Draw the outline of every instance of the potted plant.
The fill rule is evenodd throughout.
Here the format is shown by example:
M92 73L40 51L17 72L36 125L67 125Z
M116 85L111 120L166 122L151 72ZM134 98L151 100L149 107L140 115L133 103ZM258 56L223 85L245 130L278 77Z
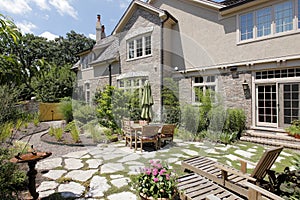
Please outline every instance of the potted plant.
M291 124L291 126L290 126L285 129L288 133L290 135L295 137L296 138L300 138L300 120L293 120Z
M174 199L177 193L177 178L175 174L174 174L166 163L162 163L158 160L150 160L150 166L145 168L141 170L140 174L136 175L131 178L132 182L131 183L134 189L136 189L142 200L152 200L154 199L159 200L163 200Z

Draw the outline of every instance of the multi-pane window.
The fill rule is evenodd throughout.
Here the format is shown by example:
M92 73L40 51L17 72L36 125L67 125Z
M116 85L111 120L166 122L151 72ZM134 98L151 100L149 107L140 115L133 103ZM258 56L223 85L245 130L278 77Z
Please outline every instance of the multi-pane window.
M150 55L151 53L151 36L147 36L146 38L145 36L145 53L146 55Z
M265 36L271 34L271 27L272 19L271 8L269 7L257 11L256 19L257 23L257 37Z
M135 51L134 46L134 41L130 41L128 44L128 57L129 59L134 58Z
M216 77L214 76L203 76L205 77L200 76L198 77L194 77L193 83L194 101L195 102L199 102L201 101L200 96L208 92L212 92L210 94L212 98L214 95L213 91L214 93L216 90Z
M249 13L242 15L240 18L241 35L241 40L244 40L253 38L253 25L254 27L253 18L253 13Z
M119 88L125 91L125 92L129 92L132 93L138 89L142 89L142 88L144 84L147 79L147 77L136 77L132 78L121 79L118 81L119 85L118 83Z
M128 59L131 59L141 57L148 55L151 55L152 52L151 47L151 36L149 35L145 35L147 36L142 36L132 39L127 43L128 53Z
M265 36L269 36L284 32L293 30L294 20L298 18L297 24L297 28L300 28L300 0L288 0L290 1L285 1L281 3L277 4L241 15L239 17L239 31L240 41L259 38Z
M293 28L293 3L290 1L288 1L283 3L275 5L274 10L275 19L276 29L276 33L292 30Z
M268 79L279 78L296 77L300 77L300 68L290 68L292 69L270 70L266 71L262 71L256 72L256 79Z

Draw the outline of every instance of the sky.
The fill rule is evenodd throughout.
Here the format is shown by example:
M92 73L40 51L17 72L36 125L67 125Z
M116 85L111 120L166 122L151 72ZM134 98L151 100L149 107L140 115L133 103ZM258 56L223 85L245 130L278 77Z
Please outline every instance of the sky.
M31 33L38 36L42 36L52 40L56 37L61 36L65 37L67 33L73 30L77 33L83 34L88 37L95 39L95 26L97 19L97 14L101 14L101 24L105 26L106 35L110 35L116 25L124 13L131 1L132 0L0 0L0 13L11 18L20 29L23 34L27 33Z

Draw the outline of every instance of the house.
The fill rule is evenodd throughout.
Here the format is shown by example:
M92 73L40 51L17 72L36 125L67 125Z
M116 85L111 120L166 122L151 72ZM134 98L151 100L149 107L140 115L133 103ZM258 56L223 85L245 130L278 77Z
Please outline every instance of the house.
M116 26L111 37L115 37L119 41L118 56L114 57L114 62L118 70L114 71L112 83L120 88L128 89L142 86L144 80L148 79L151 83L155 101L154 108L157 120L161 120L163 105L161 94L164 78L171 77L178 81L179 89L179 99L182 104L199 104L195 91L199 89L204 91L208 89L216 91L222 98L224 107L234 107L243 109L246 113L249 128L280 131L293 120L299 118L300 110L299 100L300 94L300 0L226 0L220 3L209 0L149 0L145 2L134 0L130 5ZM103 70L108 68L101 60L95 67ZM97 80L108 81L104 72L103 76L93 77ZM83 77L82 82L87 80Z

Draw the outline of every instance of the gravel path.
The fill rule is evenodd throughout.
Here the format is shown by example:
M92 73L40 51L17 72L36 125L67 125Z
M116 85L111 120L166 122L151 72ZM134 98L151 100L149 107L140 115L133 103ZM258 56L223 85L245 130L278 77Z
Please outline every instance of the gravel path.
M40 140L40 136L46 132L40 132L42 133L38 133L31 136L28 136L22 139L23 142L27 142L29 138L29 143L31 146L32 144L34 148L40 151L51 152L52 152L52 158L56 157L60 157L68 153L77 151L86 150L87 147L75 146L62 145L52 144L47 143Z

